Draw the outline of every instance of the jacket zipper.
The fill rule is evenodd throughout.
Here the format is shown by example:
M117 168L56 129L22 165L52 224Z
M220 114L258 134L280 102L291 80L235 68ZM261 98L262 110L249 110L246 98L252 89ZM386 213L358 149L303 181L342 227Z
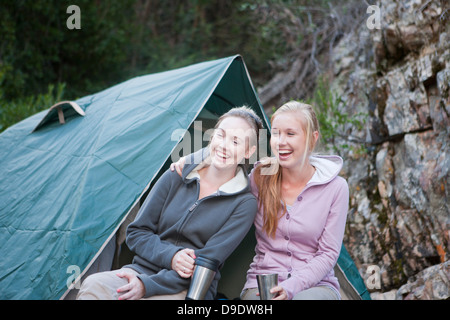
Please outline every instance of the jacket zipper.
M198 191L197 195L197 199L194 203L188 210L188 215L187 213L184 217L184 219L179 228L177 231L178 235L177 236L176 245L178 245L179 241L179 236L181 232L181 231L189 218L191 213L194 211L201 201L217 196L219 196L219 191L209 196L205 197L201 199L198 199L200 190L199 182L197 180Z
M179 241L179 237L187 221L191 215L192 213L198 205L204 198L203 199L199 200L201 199L196 200L192 206L188 209L188 213L185 215L183 220L180 226L177 231L177 236L176 245L178 245Z
M190 214L198 205L199 200L198 200L196 201L195 202L189 209Z

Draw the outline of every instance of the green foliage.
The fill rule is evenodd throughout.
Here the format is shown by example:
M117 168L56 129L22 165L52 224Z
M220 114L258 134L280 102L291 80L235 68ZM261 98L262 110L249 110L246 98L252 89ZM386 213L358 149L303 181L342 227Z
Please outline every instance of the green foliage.
M41 97L49 95L49 85L56 89L59 83L66 83L62 99L71 100L93 93L133 77L180 67L199 62L239 54L244 57L253 81L256 87L263 85L278 71L283 70L299 52L307 52L311 42L311 35L318 32L317 21L328 21L329 5L326 0L237 0L233 1L213 0L173 0L169 1L155 0L104 0L100 1L84 0L0 0L0 94L1 108L8 108L9 111L0 110L1 114L11 114L11 108L27 101L35 103ZM65 26L70 14L66 12L69 5L77 5L81 11L81 29L70 30ZM14 119L29 116L22 108ZM317 41L323 40L318 33ZM9 120L1 124L7 125Z
M79 0L75 2L81 9L82 30L69 30L66 26L66 22L69 16L66 11L73 1L52 0L41 1L25 0L1 0L0 22L0 34L6 34L5 41L0 48L0 67L7 71L2 84L4 97L10 99L44 92L50 84L66 82L68 86L66 93L73 98L79 96L99 90L122 79L122 74L127 56L126 43L131 29L124 28L133 12L131 1L99 1L94 3L88 0Z
M364 154L366 151L363 141L351 134L360 131L364 128L368 114L360 112L350 115L346 109L345 101L329 87L323 79L319 78L313 97L307 102L317 108L316 112L320 127L322 143L325 149L331 149L338 154L342 154L342 152L350 150L353 154L358 155Z
M0 132L5 130L5 129L29 116L49 108L56 103L62 100L65 84L58 84L57 86L49 85L46 93L42 94L32 95L7 101L1 98L0 99Z
M171 69L206 60L214 59L239 53L243 55L256 78L267 77L268 63L282 57L287 48L279 22L267 16L269 6L280 6L283 1L215 1L195 0L191 1L109 0L102 1L80 0L75 2L68 0L0 0L0 33L2 37L0 48L0 68L6 71L3 84L3 92L6 99L44 92L50 83L67 83L65 94L71 99L95 92L134 76ZM65 26L70 14L66 12L68 5L76 4L81 9L81 30L70 30ZM292 5L289 0L285 5Z

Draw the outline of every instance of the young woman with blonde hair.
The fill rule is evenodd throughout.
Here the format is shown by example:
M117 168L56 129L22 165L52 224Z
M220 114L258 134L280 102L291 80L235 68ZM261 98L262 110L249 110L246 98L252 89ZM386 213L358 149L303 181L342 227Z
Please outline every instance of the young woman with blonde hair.
M338 176L343 162L339 156L326 156L312 155L319 138L319 124L312 106L295 101L290 101L279 108L271 118L271 148L275 158L263 160L256 166L251 175L252 193L259 199L259 210L255 219L257 245L255 249L256 254L247 273L247 280L241 295L241 299L257 299L257 291L256 274L279 273L279 286L272 290L277 293L276 299L340 299L339 284L333 270L338 258L342 243L348 207L349 193L346 180Z
M339 255L343 239L349 199L349 192L346 180L338 176L344 162L339 156L312 155L320 135L318 121L312 106L295 101L290 101L279 108L271 117L271 135L270 144L274 157L262 159L250 173L250 183L252 192L258 199L258 211L254 222L257 243L255 249L256 254L247 273L247 279L240 297L245 300L259 299L256 278L257 274L278 273L279 285L272 289L276 300L294 300L312 299L317 300L340 299L339 284L333 270ZM180 163L171 165L178 171Z

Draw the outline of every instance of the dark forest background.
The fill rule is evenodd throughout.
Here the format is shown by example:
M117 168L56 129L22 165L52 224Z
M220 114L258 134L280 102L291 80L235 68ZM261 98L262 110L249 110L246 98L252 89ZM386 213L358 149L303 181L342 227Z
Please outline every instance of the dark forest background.
M294 99L305 99L312 96L316 85L316 78L327 66L327 54L338 40L365 17L366 2L357 0L315 1L300 0L294 1L269 0L263 1L183 0L102 0L39 0L0 0L0 131L17 122L62 100L72 100L101 90L136 76L172 69L203 61L239 54L243 56L255 86L260 89L278 73L284 71L291 66L293 60L309 60L308 66ZM81 29L68 30L66 23L71 14L66 12L69 5L77 5L81 12Z

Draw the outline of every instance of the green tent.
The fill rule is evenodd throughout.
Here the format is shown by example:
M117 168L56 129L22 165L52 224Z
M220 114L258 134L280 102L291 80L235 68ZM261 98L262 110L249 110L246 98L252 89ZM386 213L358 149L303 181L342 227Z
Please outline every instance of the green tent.
M112 242L119 229L142 200L157 177L179 155L183 133L209 129L219 116L235 106L248 105L268 122L242 59L239 55L197 64L174 70L134 78L98 93L72 101L62 102L7 129L0 136L0 273L1 299L62 299L74 285L72 277L85 275ZM188 141L196 150L203 142ZM202 120L200 129L194 120Z

